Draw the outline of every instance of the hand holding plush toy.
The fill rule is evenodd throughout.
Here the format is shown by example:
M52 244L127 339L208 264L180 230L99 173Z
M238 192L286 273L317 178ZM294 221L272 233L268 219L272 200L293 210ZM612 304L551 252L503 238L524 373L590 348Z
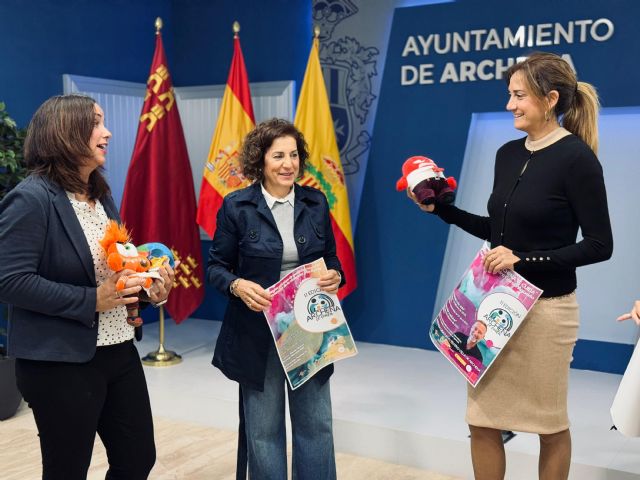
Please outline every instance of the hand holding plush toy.
M112 271L117 272L127 269L137 272L130 276L124 275L120 276L116 285L116 292L125 289L128 278L133 277L144 277L145 281L142 287L148 295L154 278L163 281L162 277L158 272L159 267L168 262L172 268L175 264L173 255L170 249L161 243L147 243L136 248L131 242L129 233L123 225L111 220L107 226L104 237L100 242L107 255L107 264ZM127 304L127 321L134 326L142 325L142 321L139 315L139 303Z
M455 198L454 190L457 188L457 181L452 177L444 177L444 168L439 168L432 159L422 156L412 156L405 161L402 167L403 176L396 182L396 189L399 191L405 190L409 188L416 198L418 202L423 205L428 205L436 203L445 204L449 204L453 202Z

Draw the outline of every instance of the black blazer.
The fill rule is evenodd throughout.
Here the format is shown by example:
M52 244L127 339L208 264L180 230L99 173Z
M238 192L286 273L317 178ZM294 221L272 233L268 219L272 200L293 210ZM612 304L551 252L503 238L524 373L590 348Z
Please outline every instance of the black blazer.
M98 326L98 314L95 310L97 289L92 256L84 233L65 191L58 185L42 176L31 175L10 192L0 204L0 301L11 305L8 334L8 354L13 357L38 360L76 362L86 362L95 355ZM100 199L109 218L121 220L111 196Z
M238 277L253 281L266 288L279 280L282 261L283 244L274 219L262 193L260 184L257 182L247 188L233 192L226 196L217 215L217 226L208 260L207 279L215 287L230 298L217 342L212 363L228 377L250 388L262 391L265 376L266 360L268 349L273 340L265 318L262 312L253 312L238 298L230 294L229 285ZM327 200L323 193L311 187L302 187L295 184L294 235L301 265L323 257L328 269L339 270L344 279L336 252L336 248ZM329 365L315 375L324 383L333 372L333 365Z

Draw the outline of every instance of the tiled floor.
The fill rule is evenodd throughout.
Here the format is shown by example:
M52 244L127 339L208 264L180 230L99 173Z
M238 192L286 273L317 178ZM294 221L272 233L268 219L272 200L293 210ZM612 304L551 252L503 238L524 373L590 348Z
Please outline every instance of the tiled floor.
M466 384L437 352L363 343L358 343L359 355L338 363L331 384L337 450L467 478L472 478L467 427L463 420ZM154 413L160 416L228 429L237 428L237 384L228 380L210 364L220 323L191 319L177 326L167 322L165 347L181 354L185 361L174 367L145 367ZM569 406L573 438L573 461L571 478L577 480L623 480L640 478L640 439L629 439L610 429L609 408L621 376L586 371L572 370L571 375ZM537 435L519 434L507 444L508 458L507 479L525 480L537 478ZM158 326L150 324L145 330L145 338L138 348L142 355L157 348Z

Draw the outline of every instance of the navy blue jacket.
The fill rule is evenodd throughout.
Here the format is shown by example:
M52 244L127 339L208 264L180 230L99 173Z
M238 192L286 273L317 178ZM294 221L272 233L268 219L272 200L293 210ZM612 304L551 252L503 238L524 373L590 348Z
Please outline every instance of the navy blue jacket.
M265 375L266 359L269 345L274 342L263 313L250 311L240 299L229 293L230 283L238 277L253 281L266 288L279 280L282 261L283 244L274 219L262 193L260 184L257 182L246 188L226 195L217 217L217 226L208 260L207 277L209 282L228 297L229 301L218 338L212 363L228 377L247 387L262 391ZM295 184L294 235L301 265L323 257L328 269L338 270L344 279L336 252L336 248L327 200L322 192L310 187L302 187ZM329 365L315 375L324 383L333 372L333 366Z
M97 342L98 316L96 310L96 284L93 260L85 235L65 191L61 187L41 176L31 175L9 192L0 204L0 301L9 304L11 309L8 333L8 352L11 357L39 360L74 362L86 362L94 356ZM119 220L119 216L111 196L100 199L109 218Z

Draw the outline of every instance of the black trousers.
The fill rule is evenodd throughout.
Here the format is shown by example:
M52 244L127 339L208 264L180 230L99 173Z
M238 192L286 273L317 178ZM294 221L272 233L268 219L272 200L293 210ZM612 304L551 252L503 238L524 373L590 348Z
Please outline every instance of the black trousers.
M132 340L118 345L98 347L94 359L83 364L18 359L16 363L17 384L24 398L32 409L39 433L43 467L43 480L85 480L90 463L96 431L106 448L109 464L106 480L146 480L155 462L155 447L150 402L143 370L137 351Z

